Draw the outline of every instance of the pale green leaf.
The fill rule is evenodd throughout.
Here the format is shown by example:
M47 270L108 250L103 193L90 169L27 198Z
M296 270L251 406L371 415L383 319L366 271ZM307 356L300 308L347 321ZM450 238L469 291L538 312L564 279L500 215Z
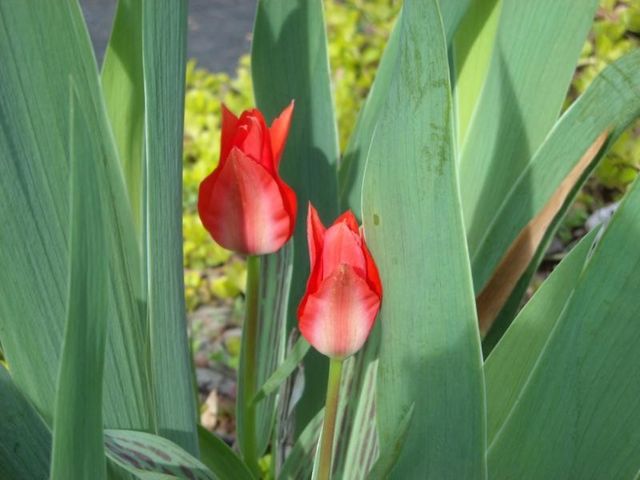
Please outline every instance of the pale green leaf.
M132 212L138 235L142 234L143 210L143 146L144 112L144 91L142 61L142 0L118 0L117 8L110 39L106 49L101 74L102 89L108 114L118 151Z
M503 0L475 0L464 16L453 40L452 54L453 60L453 86L456 109L457 147L460 148L466 137L468 127L487 77Z
M144 262L146 277L150 339L150 362L153 380L158 432L194 455L198 452L196 425L196 402L192 386L191 364L187 340L184 292L182 240L182 158L185 58L187 21L187 0L144 1L142 15L143 59L145 106L145 194Z
M640 67L640 50L636 50L612 64L599 75L588 89L559 120L526 167L522 170L493 210L478 211L476 217L484 226L482 230L478 229L468 237L475 283L477 291L482 288L511 244L528 222L540 212L589 147L603 131L612 131L604 149L596 158L595 163L602 158L606 150L633 120L640 116L640 80L636 73Z
M482 478L486 477L484 389L479 339L458 187L452 128L452 107L446 44L436 1L405 1L400 22L399 54L387 100L373 138L364 179L363 212L366 236L381 273L384 291L380 320L382 329L377 391L377 412L381 449L392 445L397 425L414 403L415 409L405 445L390 478Z
M486 360L484 367L487 401L487 439L490 443L510 412L537 360L572 294L592 247L597 230L592 230L569 254L556 268L518 315L499 343Z
M89 157L104 166L106 241L104 255L108 260L111 279L108 298L108 329L105 364L104 417L108 425L143 429L151 426L148 394L150 387L145 364L145 325L140 273L140 260L131 213L101 94L98 73L88 33L76 2L55 3L40 1L37 8L24 2L0 3L0 164L0 220L2 224L0 258L3 280L0 284L0 339L15 382L50 424L53 416L53 399L62 346L63 330L67 313L69 265L68 236L70 220L69 78L73 76L77 91L77 106L82 109L92 141Z
M51 480L107 479L106 462L103 444L102 392L107 325L109 272L107 257L103 254L106 250L108 218L104 213L108 199L104 191L106 172L100 158L94 157L96 139L92 135L76 95L75 84L71 78L70 135L71 179L71 217L69 257L68 307L55 400L51 472Z
M637 292L640 287L640 251L636 246L640 228L640 184L636 182L614 216L579 279L575 290L544 347L539 355L524 387L502 427L496 434L488 452L489 470L493 478L632 478L638 471L640 452L640 384L636 368L640 361Z
M597 6L597 0L581 0L574 2L547 0L524 2L516 0L504 0L501 12L487 78L468 128L468 134L461 149L460 168L460 189L470 250L475 254L477 242L487 227L486 215L496 211L513 184L529 163L533 154L543 141L558 117L580 53ZM531 185L531 192L535 191L536 185Z

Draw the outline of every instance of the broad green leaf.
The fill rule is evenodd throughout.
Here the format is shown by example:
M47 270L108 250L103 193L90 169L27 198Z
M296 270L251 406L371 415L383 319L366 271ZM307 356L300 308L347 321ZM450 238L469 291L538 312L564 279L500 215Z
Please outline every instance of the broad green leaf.
M0 366L0 478L20 480L48 480L51 449L51 434L46 425L29 402L18 389L5 369Z
M3 226L0 232L0 268L4 275L0 287L0 339L15 382L50 424L53 416L53 400L62 347L64 325L68 307L70 162L69 78L73 77L77 90L77 107L82 109L92 139L90 157L103 165L106 227L107 235L103 254L108 260L111 281L109 286L107 311L108 329L105 364L104 418L107 425L142 429L150 427L149 396L150 386L144 361L145 325L140 273L140 260L133 223L117 155L100 91L99 77L88 33L76 2L55 3L40 1L35 8L31 2L0 3L0 124L0 221Z
M384 291L380 320L382 329L377 390L377 414L381 448L391 447L398 424L414 403L415 409L405 445L390 478L486 478L484 389L479 339L458 188L452 129L452 107L446 46L437 1L405 1L400 21L399 54L387 101L375 131L365 174L363 192L363 213L366 236L381 273Z
M106 106L117 147L133 215L138 235L141 235L143 218L143 146L144 112L144 89L142 63L142 0L118 0L117 8L110 39L105 52L101 75L102 87Z
M100 158L93 155L96 150L95 141L76 96L76 86L71 77L70 131L71 187L71 217L69 256L68 308L55 399L51 472L51 480L107 479L106 462L103 444L102 392L107 324L108 287L110 280L107 257L103 254L106 250L108 218L104 213L108 201L104 191L105 170Z
M253 400L254 403L260 402L277 391L288 377L297 369L299 364L304 358L310 349L310 345L303 337L299 337L291 350L270 377L265 381L256 394Z
M500 260L511 244L528 222L540 212L560 185L580 160L584 153L604 130L612 131L605 147L610 146L632 121L640 116L640 79L636 73L640 68L640 51L636 50L613 63L598 76L588 89L560 119L528 164L521 172L493 210L478 212L475 217L484 225L481 236L469 235L469 242L476 289L480 290L486 283ZM601 152L596 161L603 157Z
M269 121L275 118L292 100L296 102L290 131L280 170L285 181L296 191L299 209L294 236L294 265L289 306L289 329L295 324L295 313L304 290L309 271L308 249L306 242L306 211L309 200L314 204L325 222L332 221L338 213L336 166L338 155L338 142L333 107L322 4L321 0L258 0L252 47L252 77L257 104ZM325 381L308 381L299 407L296 421L299 432L321 407L325 389ZM311 379L326 378L328 365L325 358L312 351L305 359L305 375Z
M452 54L453 86L456 109L457 147L460 148L466 137L468 127L487 77L503 0L474 0L464 16L453 40Z
M277 479L288 480L306 480L310 478L312 471L316 448L322 427L324 416L324 409L321 409L305 427L288 454L287 458L283 465L281 470L277 475Z
M201 426L198 426L198 436L202 462L212 471L216 478L223 480L251 480L253 477L249 469L225 442Z
M341 209L350 208L359 219L362 210L361 201L363 176L374 130L380 114L386 100L390 84L396 72L395 68L398 51L398 29L394 27L377 70L375 80L358 116L357 122L339 166L339 196ZM441 1L443 23L448 43L452 41L455 33L468 8L473 4L472 0Z
M184 294L182 239L182 157L185 57L187 20L187 0L144 1L142 15L143 60L145 103L145 190L146 196L144 241L150 339L150 362L153 380L158 432L194 455L198 452L196 425L196 403L191 381L191 367L187 339Z
M487 402L487 426L488 440L490 443L511 411L514 404L547 341L571 296L588 257L598 230L594 230L578 244L556 268L519 314L496 347L486 360L484 367Z
M502 427L496 434L488 451L489 473L496 478L632 478L638 471L640 448L640 383L637 376L637 366L640 361L637 292L640 287L640 252L635 245L640 227L640 184L636 182L614 216L579 279L569 302L537 359L524 387Z
M467 136L460 153L460 188L470 251L475 255L478 241L487 227L486 216L496 211L504 198L526 167L558 117L580 53L597 6L597 0L562 1L552 0L539 0L532 2L504 0L501 12L488 75L470 123ZM530 190L533 194L539 185L531 183ZM474 283L478 285L474 268Z
M217 478L204 464L174 443L162 437L143 432L124 430L106 430L104 437L105 449L109 459L127 471L142 479L161 478L156 475L152 476L144 475L148 473L165 474L171 478L175 478L195 480L213 480ZM219 478L224 480L224 476ZM234 477L239 479L243 477Z

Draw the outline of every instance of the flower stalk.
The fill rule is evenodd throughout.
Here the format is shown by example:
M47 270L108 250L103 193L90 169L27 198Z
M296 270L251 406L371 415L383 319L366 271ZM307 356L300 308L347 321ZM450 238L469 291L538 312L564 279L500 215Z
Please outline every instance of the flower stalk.
M320 446L320 453L317 480L330 480L333 457L333 448L335 432L335 428L339 398L343 359L339 358L330 358L330 364L325 409L325 414Z
M243 336L240 369L240 376L243 380L240 386L241 390L238 396L238 404L239 420L238 424L242 438L241 447L243 456L248 465L255 474L259 472L258 460L256 422L256 407L252 400L256 393L257 373L257 361L256 357L257 349L259 298L260 257L251 255L247 259L246 315L243 327Z

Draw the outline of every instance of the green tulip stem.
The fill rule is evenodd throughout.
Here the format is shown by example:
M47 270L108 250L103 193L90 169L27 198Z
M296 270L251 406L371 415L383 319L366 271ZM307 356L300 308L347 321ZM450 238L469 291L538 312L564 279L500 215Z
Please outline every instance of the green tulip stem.
M242 438L240 444L243 456L248 465L254 474L259 474L256 422L256 408L253 400L257 387L257 376L256 365L258 326L260 263L260 256L249 256L247 260L246 314L243 329L243 335L240 368L240 378L242 383L239 387L238 397L239 421L239 427Z
M331 475L332 462L335 427L339 398L342 367L343 359L330 358L330 364L325 409L325 414L320 447L320 454L318 470L318 480L329 480Z

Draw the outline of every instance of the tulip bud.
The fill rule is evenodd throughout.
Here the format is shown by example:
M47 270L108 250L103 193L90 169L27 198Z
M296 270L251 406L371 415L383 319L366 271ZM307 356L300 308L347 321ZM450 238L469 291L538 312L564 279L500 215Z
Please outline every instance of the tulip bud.
M309 203L307 229L311 271L305 294L298 309L299 328L302 334L312 346L325 355L334 358L344 358L358 351L366 340L372 328L381 303L382 289L379 273L352 212L348 211L343 214L327 229L322 224L314 207Z
M268 128L261 112L256 109L246 111L238 118L223 105L222 112L221 156L218 166L200 185L198 204L199 214L203 224L217 243L226 248L243 254L258 255L272 253L281 248L291 236L294 229L297 206L295 192L279 177L278 168L288 133L293 109L293 101Z

